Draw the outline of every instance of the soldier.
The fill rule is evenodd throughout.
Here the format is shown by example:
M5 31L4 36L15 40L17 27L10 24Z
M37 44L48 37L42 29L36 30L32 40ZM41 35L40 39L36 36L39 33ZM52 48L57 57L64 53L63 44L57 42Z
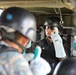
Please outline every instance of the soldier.
M76 75L76 58L67 58L69 59L65 59L58 64L55 69L53 75Z
M31 71L28 63L27 60L25 60L21 53L22 53L29 40L34 41L35 41L36 37L36 22L35 18L32 13L31 13L25 9L24 8L16 7L12 7L5 9L1 15L1 27L0 25L1 31L1 37L3 38L0 40L4 42L2 44L1 42L0 49L0 75L33 75Z
M45 34L45 38L40 41L39 42L39 46L41 46L42 50L41 57L42 57L48 61L52 69L49 75L52 75L53 72L55 67L60 60L62 60L68 56L69 56L69 52L68 48L69 50L67 42L64 40L64 41L63 40L60 35L63 29L62 25L60 23L60 19L57 17L51 17L47 19L44 24ZM64 46L63 43L63 42L64 42Z

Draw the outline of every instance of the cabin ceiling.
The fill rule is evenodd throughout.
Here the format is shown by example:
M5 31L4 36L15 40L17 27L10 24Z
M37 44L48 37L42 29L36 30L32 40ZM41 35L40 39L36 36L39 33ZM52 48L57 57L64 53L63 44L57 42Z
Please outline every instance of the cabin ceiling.
M65 0L0 0L0 8L4 8L3 9L14 6L22 7L28 9L28 10L37 14L59 14L59 10L60 10L62 14L66 15L67 14L72 14L73 7L69 1Z
M61 14L63 16L64 24L64 26L71 26L69 27L76 25L73 21L73 17L74 13L73 12L74 8L73 4L71 4L70 0L4 0L0 0L0 8L5 9L9 7L17 6L18 7L22 7L27 9L32 12L36 14L37 17L36 17L38 21L38 26L40 23L40 25L44 23L44 19L52 15L56 16L54 15L58 16L56 15L60 16L61 19ZM71 0L72 1L74 0Z

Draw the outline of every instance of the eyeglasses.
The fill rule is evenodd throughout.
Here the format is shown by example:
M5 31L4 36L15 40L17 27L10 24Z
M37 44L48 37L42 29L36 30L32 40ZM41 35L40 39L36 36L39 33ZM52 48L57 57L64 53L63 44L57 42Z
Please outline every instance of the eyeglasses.
M54 30L54 27L52 26L44 26L44 29L48 29L51 28L49 29Z

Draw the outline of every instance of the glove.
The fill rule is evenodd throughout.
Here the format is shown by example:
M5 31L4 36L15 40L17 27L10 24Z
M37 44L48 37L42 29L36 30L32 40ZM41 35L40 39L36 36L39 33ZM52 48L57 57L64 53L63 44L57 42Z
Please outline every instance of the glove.
M73 47L72 55L76 57L76 36L74 36Z
M38 46L36 46L35 51L35 55L34 59L30 62L30 67L33 73L33 75L47 75L51 70L51 68L48 62L44 59L40 57L41 53L41 48Z
M51 34L53 35L51 37L55 48L56 56L57 57L59 58L66 57L66 54L62 43L62 39L58 33L58 28L55 28L55 32Z
M34 56L34 54L32 53L25 53L27 54L23 55L25 59L29 62L29 61L33 60Z

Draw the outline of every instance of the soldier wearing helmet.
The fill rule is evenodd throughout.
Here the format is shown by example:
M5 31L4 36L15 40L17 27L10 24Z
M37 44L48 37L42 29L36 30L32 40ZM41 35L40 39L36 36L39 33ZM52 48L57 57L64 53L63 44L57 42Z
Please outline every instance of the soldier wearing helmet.
M0 22L1 23L0 27L1 31L1 37L2 37L1 39L3 43L1 43L0 48L0 75L33 75L30 69L28 62L25 60L24 59L24 58L21 53L22 53L29 40L34 41L35 41L36 37L36 22L35 18L32 13L31 13L25 9L24 8L16 7L11 7L6 9L2 12Z
M67 58L69 59L65 59L59 63L58 64L55 69L53 75L76 75L76 58Z
M70 55L66 55L69 53L67 52L66 54L65 50L67 49L68 51L68 44L66 48L66 45L64 48L63 43L63 41L60 35L63 29L62 24L61 26L60 19L57 17L51 17L47 19L44 24L45 36L45 38L40 41L39 42L40 47L41 45L42 51L41 56L48 61L52 69L49 75L52 75L53 72L55 67L60 60L62 60L68 56Z
M59 18L57 17L51 17L47 19L44 23L44 27L47 26L51 27L52 28L56 27L61 31L63 31L63 25L62 27L61 22Z

